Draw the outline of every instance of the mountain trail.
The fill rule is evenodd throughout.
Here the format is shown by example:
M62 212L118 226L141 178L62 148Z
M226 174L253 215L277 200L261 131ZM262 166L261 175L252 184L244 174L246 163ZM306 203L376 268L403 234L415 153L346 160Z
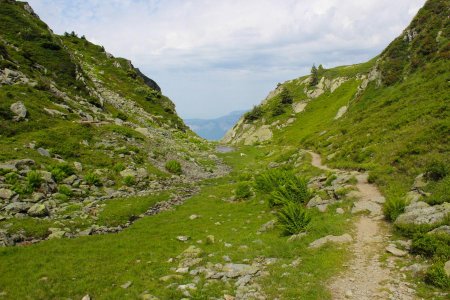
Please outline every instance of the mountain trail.
M383 197L377 187L367 181L368 175L363 173L332 169L322 164L320 154L309 152L312 158L311 164L320 169L342 173L356 174L358 192L356 194L358 199L353 206L352 213L370 211L369 215L362 215L355 224L355 228L353 233L354 241L350 247L353 257L344 267L348 268L330 281L329 286L333 299L380 299L405 300L416 299L414 290L409 283L403 281L401 275L395 268L395 262L398 257L390 256L384 261L382 257L389 241L390 231L388 224L383 220L382 209Z

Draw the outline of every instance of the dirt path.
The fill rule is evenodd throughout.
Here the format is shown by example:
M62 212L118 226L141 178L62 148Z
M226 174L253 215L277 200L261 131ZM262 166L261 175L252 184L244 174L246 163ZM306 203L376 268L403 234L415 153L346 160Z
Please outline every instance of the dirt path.
M350 248L354 256L345 267L349 267L330 282L329 287L334 299L396 299L403 300L416 299L414 290L410 288L408 283L402 281L400 274L395 269L395 257L391 256L384 262L381 261L381 257L385 252L385 248L388 242L388 236L389 232L388 225L383 221L382 210L382 205L384 198L375 185L368 183L367 178L367 174L356 172L348 172L330 168L322 164L320 155L309 151L312 157L312 165L320 169L342 173L352 173L357 178L357 182L356 186L358 190L354 195L358 198L352 209L352 213L364 211L370 211L369 215L362 215L355 224L354 241Z

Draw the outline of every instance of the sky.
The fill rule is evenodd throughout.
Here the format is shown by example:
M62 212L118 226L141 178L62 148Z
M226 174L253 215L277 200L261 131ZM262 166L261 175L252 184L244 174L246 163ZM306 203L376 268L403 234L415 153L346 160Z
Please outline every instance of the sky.
M308 74L313 64L321 64L326 68L364 62L379 54L410 22L426 0L212 0L27 0L37 14L58 34L74 31L94 43L102 45L115 56L129 59L149 77L155 80L176 105L178 114L184 118L213 118L225 115L232 111L249 109L254 105L259 104L278 83Z

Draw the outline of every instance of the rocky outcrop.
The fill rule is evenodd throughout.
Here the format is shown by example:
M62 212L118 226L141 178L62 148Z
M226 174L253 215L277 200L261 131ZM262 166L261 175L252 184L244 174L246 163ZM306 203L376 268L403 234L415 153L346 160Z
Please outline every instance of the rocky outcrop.
M14 114L15 115L13 119L16 121L20 121L25 119L27 115L27 110L23 102L19 101L14 103L10 106L10 109Z
M450 213L450 203L446 202L440 205L431 206L424 202L419 201L411 204L405 208L405 212L398 216L394 224L397 226L408 225L433 225L440 224Z
M159 86L155 81L148 77L144 74L137 68L134 68L134 69L138 75L138 76L142 78L145 84L154 90L161 92L161 88Z

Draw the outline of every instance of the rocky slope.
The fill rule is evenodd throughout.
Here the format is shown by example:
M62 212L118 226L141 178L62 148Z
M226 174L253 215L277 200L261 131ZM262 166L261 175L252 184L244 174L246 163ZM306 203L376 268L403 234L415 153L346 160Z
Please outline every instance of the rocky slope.
M62 36L55 35L39 18L27 3L12 1L0 1L0 218L1 224L17 224L15 232L23 232L11 238L11 230L4 228L1 232L0 244L13 244L31 236L20 226L35 218L58 220L90 220L95 223L95 214L102 209L102 200L148 194L222 174L226 169L211 151L211 146L191 132L176 113L174 104L163 95L157 83L143 74L130 61L108 54L103 47L95 45L73 33Z

